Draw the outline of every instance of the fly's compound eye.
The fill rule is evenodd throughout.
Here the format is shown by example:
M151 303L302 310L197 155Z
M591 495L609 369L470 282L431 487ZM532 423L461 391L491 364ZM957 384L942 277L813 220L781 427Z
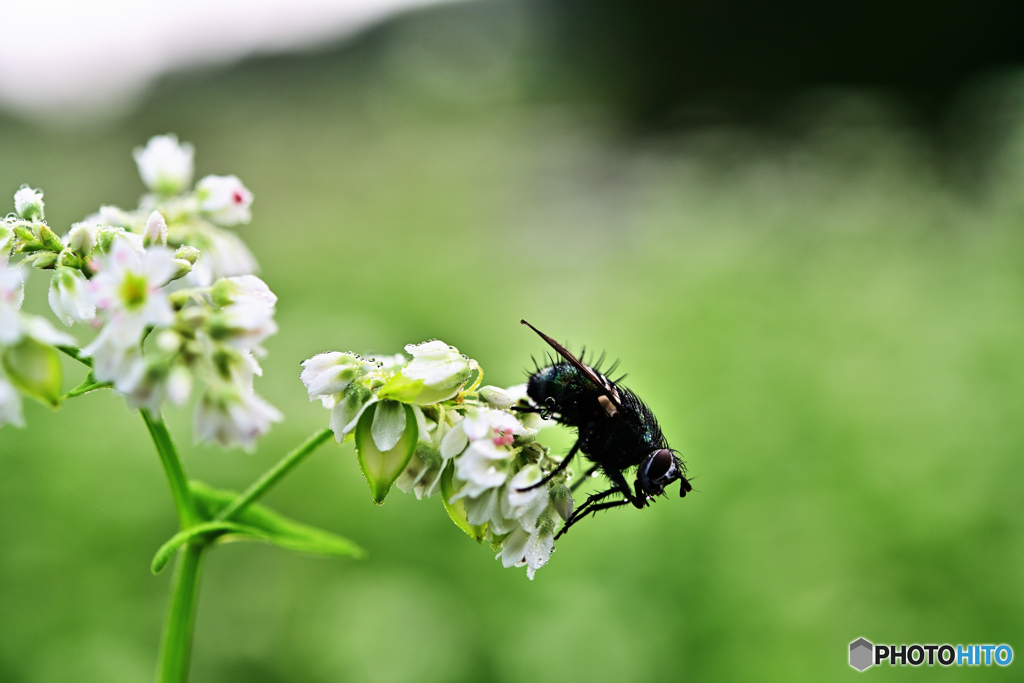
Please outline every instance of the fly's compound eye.
M675 457L668 449L659 449L646 458L641 465L638 473L642 484L649 495L660 495L668 484L682 477L682 473Z

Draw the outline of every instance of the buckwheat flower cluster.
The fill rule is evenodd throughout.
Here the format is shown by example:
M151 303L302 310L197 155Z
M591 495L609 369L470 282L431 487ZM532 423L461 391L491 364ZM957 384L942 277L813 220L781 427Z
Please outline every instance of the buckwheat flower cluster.
M327 352L304 361L301 377L311 400L320 400L331 412L330 425L339 443L351 438L375 502L382 503L392 485L421 499L438 494L454 523L479 542L489 541L506 567L526 566L529 578L549 560L557 527L572 514L573 504L566 482L571 475L567 470L542 486L530 489L559 464L535 439L539 429L547 424L535 414L523 413L523 420L513 409L526 401L525 384L508 389L480 385L483 373L478 363L441 341L430 341L405 347L407 356L365 357L353 353ZM475 372L475 383L466 387Z
M188 276L190 284L207 286L220 278L254 273L257 268L255 258L238 236L224 228L245 224L251 220L252 194L235 175L210 175L200 179L192 188L194 149L190 144L180 142L171 134L152 137L145 146L135 149L134 156L141 177L150 193L143 196L136 211L126 211L113 207L103 207L87 220L101 225L123 228L137 234L143 234L149 217L156 210L165 220L165 242L174 248L186 245L200 250L201 254Z
M262 373L258 360L265 352L260 344L278 330L274 319L276 296L253 272L257 265L239 239L222 227L249 221L252 195L234 176L207 176L189 191L193 172L193 148L170 135L156 137L134 153L141 177L150 191L134 212L107 206L58 237L45 222L43 192L26 186L15 193L15 212L0 221L0 349L4 371L0 378L0 423L22 424L19 391L55 406L60 400L60 366L56 347L75 347L75 338L57 331L44 320L19 313L28 266L52 272L48 298L53 313L66 326L80 325L97 334L78 354L91 361L92 371L85 389L111 386L125 396L130 406L158 415L165 404L182 405L196 392L195 439L250 448L282 415L254 391L253 378ZM11 256L24 256L17 267L8 267Z

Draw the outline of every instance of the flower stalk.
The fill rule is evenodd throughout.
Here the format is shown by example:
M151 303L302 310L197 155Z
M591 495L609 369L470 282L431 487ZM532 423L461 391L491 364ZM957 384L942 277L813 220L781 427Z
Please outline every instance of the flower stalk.
M220 511L214 518L219 521L226 521L231 519L252 503L258 500L332 436L332 432L328 427L313 434L302 444L283 457L279 462L266 472L243 493L231 503Z
M203 551L207 545L201 541L195 541L187 544L179 553L174 572L170 600L160 650L157 677L157 683L185 683L188 679L189 668L190 664Z

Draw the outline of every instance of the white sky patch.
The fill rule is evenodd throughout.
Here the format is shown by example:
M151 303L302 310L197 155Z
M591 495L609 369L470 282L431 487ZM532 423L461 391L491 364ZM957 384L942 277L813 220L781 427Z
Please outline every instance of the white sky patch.
M404 9L435 3L439 0L177 0L158 2L139 0L1 0L0 13L0 107L28 116L61 119L90 118L125 110L149 82L163 73L184 67L232 62L249 54L291 51L319 45L354 33Z

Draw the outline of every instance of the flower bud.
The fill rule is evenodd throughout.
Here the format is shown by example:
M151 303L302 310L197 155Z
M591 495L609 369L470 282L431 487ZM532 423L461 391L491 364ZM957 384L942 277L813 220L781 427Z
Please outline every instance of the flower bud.
M72 251L83 256L87 256L94 250L97 245L99 237L99 227L91 223L80 222L72 225L71 229L68 234L68 245Z
M61 363L58 352L52 346L40 342L30 337L24 337L17 345L5 349L0 360L9 379L23 393L45 404L56 407L60 402L61 395Z
M208 312L204 308L197 306L189 306L177 313L176 323L187 329L196 330L204 326L209 318Z
M43 194L41 190L33 189L25 185L14 194L15 210L18 216L24 220L37 221L43 220L44 216L44 211Z
M190 144L180 143L174 134L151 137L145 148L135 148L133 155L143 182L149 189L162 195L175 195L183 192L192 181L194 148Z
M198 259L201 253L199 249L184 244L183 246L179 247L174 254L174 258L184 260L188 262L192 265L194 265Z
M207 214L212 221L223 226L230 226L242 223L248 223L251 219L250 207L253 200L253 195L241 182L236 176L221 176L211 175L203 178L196 184L196 195L199 200L201 211Z
M173 259L172 262L176 268L169 281L173 281L186 276L192 271L193 264L188 261L181 259Z
M39 226L39 236L40 240L47 249L58 253L64 249L64 245L58 236L46 225L43 224Z
M386 383L379 393L380 397L418 405L427 405L440 402L454 397L473 373L469 359L459 353L457 349L439 341L431 341L416 345L407 345L404 349L414 358Z
M165 330L156 335L155 341L156 347L162 352L169 355L175 353L181 348L182 340L179 334L171 330Z
M562 485L552 487L550 494L551 501L555 509L561 518L566 521L572 516L574 509L574 502L569 487Z
M310 401L344 392L352 382L362 378L375 369L373 363L351 353L330 352L319 354L303 362L300 378L306 387Z
M77 270L62 266L55 270L50 286L48 298L51 308L56 316L66 325L71 326L74 322L85 323L92 321L96 315L96 307L91 298L88 288L88 282L82 274Z
M501 409L509 409L514 403L512 396L504 390L493 386L488 385L480 388L478 394L482 400L491 406Z
M143 240L144 246L149 246L155 244L166 246L168 237L168 229L166 221L163 216L157 211L153 211L148 218L143 234Z
M98 218L100 223L106 226L129 228L133 225L133 220L130 214L118 207L112 206L101 206L97 216L92 218Z
M54 268L60 256L56 253L48 252L40 252L33 259L33 265L37 268L42 270Z
M276 305L277 297L261 279L252 275L245 275L241 276L221 278L212 286L211 295L213 302L219 306L228 306L232 304L253 302L272 307Z

